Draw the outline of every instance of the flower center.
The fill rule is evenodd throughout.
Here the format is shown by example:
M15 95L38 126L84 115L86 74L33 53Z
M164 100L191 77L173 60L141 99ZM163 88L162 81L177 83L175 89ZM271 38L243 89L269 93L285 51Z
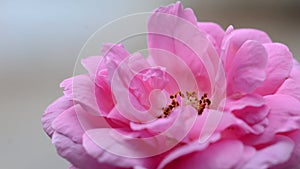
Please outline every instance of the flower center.
M163 112L163 115L162 115L157 118L168 117L169 115L173 110L175 108L179 106L178 98L177 96L181 97L182 101L183 101L184 105L189 105L193 107L197 110L199 116L200 115L201 115L206 107L207 107L211 104L211 100L208 98L207 93L204 93L199 99L196 93L197 92L192 92L186 91L186 95L185 95L180 91L172 95L172 94L170 95L171 103L167 105L168 106L162 108Z

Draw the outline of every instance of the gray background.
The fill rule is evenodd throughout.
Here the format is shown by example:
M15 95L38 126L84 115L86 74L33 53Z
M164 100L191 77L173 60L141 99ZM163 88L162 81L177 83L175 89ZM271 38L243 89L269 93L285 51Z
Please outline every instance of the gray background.
M0 143L0 168L7 169L62 169L70 165L58 156L49 139L42 130L40 119L45 108L58 97L62 95L62 91L58 85L64 79L72 75L75 62L81 48L90 35L100 27L112 20L128 14L151 11L156 7L176 1L149 1L145 0L117 1L43 1L6 1L0 0L0 110L1 114L0 123L1 138ZM273 40L287 44L298 59L300 55L300 24L299 20L300 3L296 0L277 1L273 0L253 0L249 1L229 0L210 0L190 1L186 0L183 4L194 9L199 21L211 21L218 22L224 28L231 24L237 28L244 27L251 27L261 29L267 32Z

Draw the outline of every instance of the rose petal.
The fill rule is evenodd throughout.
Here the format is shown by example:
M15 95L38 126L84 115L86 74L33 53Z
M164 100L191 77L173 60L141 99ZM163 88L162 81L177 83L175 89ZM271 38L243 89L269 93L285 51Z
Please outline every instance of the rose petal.
M300 125L300 102L296 99L290 96L286 95L276 94L278 95L273 95L265 96L266 103L270 108L270 112L268 115L268 119L269 123L265 129L264 133L263 133L259 135L245 135L242 139L246 144L253 145L257 145L269 142L273 140L276 133L286 132L291 131L297 129L299 129Z
M198 85L202 91L209 91L211 86L209 82L213 82L216 76L219 64L220 61L216 51L208 39L206 34L198 29L195 17L192 12L188 9L183 10L182 4L178 2L174 5L160 8L151 15L148 24L148 45L150 49L150 54L156 64L161 65L160 63L165 63L173 66L175 70L171 70L171 72L185 72L186 69L183 69L182 64L186 64L193 73L199 83ZM176 65L169 63L177 59L173 57L179 57L182 62ZM168 52L175 55L174 56L168 55L171 56L167 58L163 56ZM157 52L157 50L166 51L165 53L161 52Z
M220 53L221 47L222 42L225 34L224 30L217 24L212 22L200 22L196 25L198 25L199 29L203 31L209 35L210 36L209 38L211 42L212 42L218 53Z
M254 91L262 95L266 95L275 93L276 91L280 86L288 77L290 73L292 66L292 55L289 50L285 45L277 43L267 43L269 44L264 44L264 46L268 54L268 62L267 67L266 78L264 82Z
M293 63L293 67L290 76L282 85L278 90L277 93L284 94L292 96L296 98L300 101L300 63L299 65L298 61L294 60Z
M52 138L52 142L55 146L59 155L66 159L70 162L76 167L78 168L91 169L106 169L104 168L111 169L108 167L100 165L97 161L87 154L81 144L77 144L67 137L56 132L55 131Z
M199 144L198 142L192 142L190 143L185 145L177 148L168 155L161 161L159 167L158 165L158 169L161 169L165 167L172 162L177 160L177 159L190 154L194 152L200 151L206 149L208 145L208 143Z
M265 103L265 102L262 96L255 94L249 94L245 95L241 96L243 97L236 98L230 97L226 98L226 103L224 109L224 111L231 112L235 111L233 110L238 110L246 108L247 106L256 107L260 107L264 105Z
M54 130L52 127L52 123L57 117L58 116L67 109L69 109L73 104L72 98L69 96L64 96L58 99L50 105L48 107L43 115L41 120L42 122L43 127L46 133L51 137L54 131Z
M224 54L221 56L224 61L225 65L225 70L229 70L235 57L236 53L239 49L246 41L251 40L257 41L257 42L261 44L266 43L270 43L272 42L268 35L264 32L259 30L246 28L247 29L237 29L230 31L227 32L225 36L222 45L222 50L224 50Z
M207 148L201 151L195 151L189 154L184 154L180 157L171 161L166 166L162 166L159 168L169 169L167 168L178 169L184 168L187 169L194 169L195 167L198 169L216 168L221 169L233 168L239 161L239 159L241 159L243 151L243 145L240 141L236 140L222 140L222 141L212 144ZM230 152L230 155L227 154Z
M59 115L57 117L52 123L52 128L57 132L71 139L73 142L78 143L82 143L82 136L84 133L84 131L89 129L96 128L105 128L110 127L103 117L99 116L94 116L86 112L80 105L77 104L67 109Z
M93 132L100 133L95 130L94 131L90 131L90 134L84 134L83 139L83 144L84 148L88 153L89 154L96 159L97 159L100 164L109 166L109 165L113 168L131 168L135 166L142 166L148 168L154 168L157 164L159 156L147 158L137 159L139 158L129 158L125 156L121 156L114 154L113 154L106 150L101 147L95 143L92 137L90 137ZM111 143L111 146L118 146L116 145ZM105 139L107 138L102 138ZM138 150L140 149L135 149Z
M267 105L271 108L271 110L268 116L268 118L270 122L269 127L274 127L272 128L277 132L285 132L300 128L300 102L296 99L288 95L284 95L278 94L276 95L270 95L265 97Z
M300 167L300 161L299 163L300 155L300 130L295 130L297 131L292 132L289 134L287 136L292 139L295 145L294 149L293 150L292 154L288 161L282 164L278 165L274 167L271 168L274 169L286 169L284 168L293 169L299 169Z
M287 137L281 136L277 136L274 141L274 143L262 149L257 151L253 157L243 165L242 166L241 168L269 168L273 166L284 162L288 160L290 157L294 147L294 144L292 140Z
M100 66L99 64L100 64L103 57L99 56L90 56L90 57L82 59L81 62L84 67L88 72L90 75L92 79L94 79L97 72Z
M253 91L264 81L265 77L265 69L267 62L267 55L265 50L263 46L259 43L255 41L246 41L238 50L229 70L227 77L227 91L229 96L232 95L247 93L251 93Z

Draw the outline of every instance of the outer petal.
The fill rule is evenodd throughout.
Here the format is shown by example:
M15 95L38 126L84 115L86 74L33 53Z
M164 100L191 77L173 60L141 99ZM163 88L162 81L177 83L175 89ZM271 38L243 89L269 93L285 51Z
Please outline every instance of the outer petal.
M267 62L267 55L265 50L262 45L255 41L246 41L240 48L237 52L235 57L232 63L227 76L227 91L229 96L232 95L247 93L251 93L253 91L264 81L265 77L265 69Z
M198 25L199 29L203 31L209 35L208 39L210 40L218 52L219 53L220 53L221 47L222 42L225 34L225 32L218 24L211 22L199 22Z
M284 94L292 96L296 98L300 101L300 63L299 65L298 61L294 60L293 65L293 67L290 76L282 85L278 90L277 93Z
M94 141L90 138L88 134L85 134L83 138L83 145L85 150L93 157L98 160L99 163L104 166L109 166L112 168L132 168L136 166L143 166L147 168L155 168L160 157L158 156L152 158L145 158L141 159L137 158L129 158L122 156L122 157L111 153L101 148L101 147L94 143ZM116 145L112 145L110 146L114 146Z
M64 92L66 96L72 97L74 104L80 104L88 113L92 114L99 115L99 110L98 106L96 102L95 87L95 85L93 81L90 76L86 75L79 75L65 80L61 83L61 87L64 87Z
M163 63L167 63L171 61L176 57L182 59L181 64L186 64L193 73L199 83L200 89L206 91L210 91L210 78L216 77L216 72L218 64L218 58L217 53L205 33L199 30L194 13L189 9L183 9L182 5L179 2L174 5L160 8L156 11L153 14L150 18L148 24L148 45L150 49L150 54L156 64ZM173 54L175 56L164 59L164 57L154 50L162 50ZM172 65L176 69L174 72L183 72L185 71L181 66L177 64L178 66Z
M100 68L100 65L102 58L101 56L90 56L90 57L82 59L81 62L84 67L89 73L92 79L94 79L98 69Z
M82 143L82 135L84 134L85 130L96 128L105 128L110 127L106 121L105 120L105 119L100 116L95 116L88 113L78 104L77 104L63 112L52 122L52 126L55 131L69 138L75 143Z
M269 123L265 129L264 133L263 133L259 135L247 135L242 138L243 141L247 144L253 145L257 145L269 142L273 140L275 136L276 133L288 132L300 128L300 102L294 98L290 96L277 94L278 95L273 95L265 96L266 102L266 103L270 108L270 112L268 116Z
M268 62L267 67L266 78L264 82L257 88L255 92L260 94L262 95L266 95L275 93L276 91L280 86L289 76L292 66L292 55L288 48L285 45L277 43L267 43L269 44L264 44L264 46L268 54Z
M56 148L59 155L66 159L70 162L76 167L82 169L103 169L101 165L94 159L86 153L81 144L77 144L67 137L55 132L53 135L52 143L54 144Z
M300 130L296 130L296 131L289 133L287 136L291 138L293 141L295 145L293 152L289 160L286 162L282 164L278 165L274 167L271 168L274 169L287 169L285 168L292 169L299 169L300 167L300 161L299 163L300 155Z
M288 160L290 157L293 150L294 144L292 140L287 137L279 136L277 136L274 143L256 152L256 154L240 168L257 168L266 169L278 164L282 163Z
M235 29L237 30L227 31L230 32L226 34L222 43L222 47L221 47L223 51L223 55L221 56L224 61L226 70L229 70L235 57L236 53L239 49L246 41L251 40L257 41L257 42L262 44L265 43L270 43L272 42L268 35L264 32L259 30L253 29Z
M44 129L47 134L51 137L54 131L54 130L52 127L52 123L61 113L70 108L73 104L72 98L69 96L64 96L58 99L53 103L49 106L48 107L42 117L42 124Z
M238 163L242 156L243 150L243 145L240 141L236 140L222 140L222 141L215 143L211 145L207 148L202 151L196 151L192 153L181 156L181 157L174 160L170 163L168 165L164 166L164 169L179 169L183 168L188 169L195 169L193 168L201 169L216 168L221 169L225 169L232 168ZM227 154L230 152L230 155Z

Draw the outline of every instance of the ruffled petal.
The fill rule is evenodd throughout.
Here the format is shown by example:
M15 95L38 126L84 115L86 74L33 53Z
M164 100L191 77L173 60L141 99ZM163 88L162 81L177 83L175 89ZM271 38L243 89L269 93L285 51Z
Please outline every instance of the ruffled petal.
M292 140L287 137L282 136L278 136L274 139L274 143L268 146L257 151L256 152L254 156L241 167L242 168L262 168L266 169L276 165L279 164L286 162L290 157L292 153L294 146L294 144Z
M209 35L208 39L210 40L216 49L216 50L220 55L221 46L225 33L225 32L218 24L211 22L200 22L197 24L200 30L203 31Z
M270 111L267 117L268 117L268 124L265 129L265 130L262 134L256 135L246 135L242 138L241 138L246 144L253 145L257 145L267 143L273 140L277 132L278 133L287 132L295 130L300 128L300 102L296 99L290 96L286 95L276 94L278 95L273 95L265 96L266 104L270 109Z
M278 90L277 93L289 95L294 97L300 101L300 65L297 60L293 60L293 67L291 73L289 77L282 85Z
M46 133L51 137L54 131L54 130L52 127L52 122L63 112L73 106L73 102L71 97L69 96L64 96L58 99L50 105L48 107L43 115L41 120L42 122L43 127Z
M92 133L96 131L96 134L100 134L99 131L93 130L95 131L90 131L89 134L85 134L83 137L83 145L85 150L93 157L98 160L99 163L104 166L109 166L112 168L132 168L135 166L142 166L148 168L155 168L155 166L157 166L160 156L158 156L147 158L129 158L125 156L120 156L112 153L107 150L102 148L101 145L96 145L98 144L94 142L93 138L94 138ZM135 147L130 147L136 150L135 151L139 150L138 145L135 145ZM108 144L112 144L109 146L118 146L118 144L110 143L108 141ZM109 132L109 129L105 131ZM107 138L103 138L101 139L105 139ZM122 149L119 150L122 151Z
M255 93L257 93L261 95L265 95L274 94L276 91L280 86L289 76L292 66L292 55L287 46L277 43L267 43L269 44L264 44L264 46L268 54L268 62L267 67L266 78L264 82L255 90Z
M55 146L59 155L66 159L70 162L76 167L82 169L103 169L106 167L103 167L93 158L89 155L88 155L84 149L81 144L77 144L75 143L69 138L56 132L55 131L52 138L52 142ZM109 169L108 167L105 168Z
M246 93L251 93L264 81L265 77L265 69L267 62L267 54L264 47L256 41L246 41L238 50L234 59L230 67L227 77L227 89L228 95L238 95Z
M99 56L90 56L90 57L82 59L81 62L84 67L88 72L90 75L92 79L94 79L97 72L100 66L101 61L103 57Z
M178 3L166 7L162 7L155 11L150 18L148 24L148 44L150 51L149 51L152 58L157 65L167 64L171 66L164 66L172 69L167 71L179 73L185 72L188 69L182 69L184 68L183 64L187 65L189 70L191 70L197 80L200 90L208 92L211 88L210 82L215 82L213 80L216 76L219 64L219 59L217 52L208 39L207 34L199 30L194 14L192 13L190 9L184 9L179 1ZM182 61L179 64L169 63L176 59ZM170 56L165 58L166 53ZM183 78L185 76L179 76Z
M267 43L271 43L272 42L269 36L264 32L260 30L246 28L244 29L238 29L232 30L234 29L229 27L228 31L226 31L226 33L222 43L222 47L223 53L221 56L223 61L224 61L225 65L224 65L226 70L229 70L235 57L236 53L239 49L246 41L251 40L256 41L261 44Z
M243 143L237 140L223 140L212 144L207 148L201 151L199 151L195 150L195 151L188 154L187 154L183 150L182 156L176 159L170 160L169 159L170 163L166 164L165 166L161 166L160 168L169 169L179 169L183 168L188 169L195 169L193 168L202 169L213 168L224 169L233 168L238 163L242 156L243 150ZM230 152L230 155L227 154Z
M295 145L294 149L293 150L292 154L288 161L282 164L278 165L274 167L271 168L274 169L287 169L285 168L292 169L299 169L300 167L300 161L299 163L300 155L300 130L296 130L288 134L287 136L292 139Z

